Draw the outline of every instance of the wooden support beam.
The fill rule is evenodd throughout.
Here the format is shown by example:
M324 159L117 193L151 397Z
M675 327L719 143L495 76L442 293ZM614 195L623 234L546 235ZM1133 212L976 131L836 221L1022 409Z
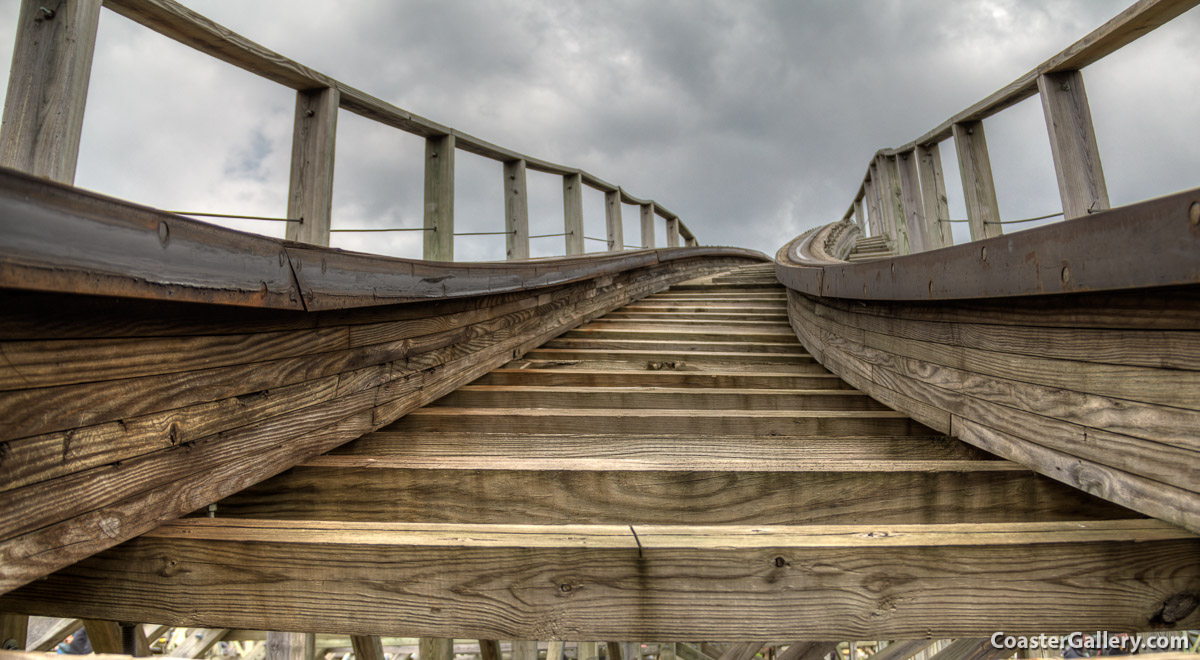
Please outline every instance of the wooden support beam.
M653 203L640 205L640 215L641 243L644 248L655 248L655 237L654 224L655 212Z
M734 644L729 648L720 656L719 660L752 660L767 642L759 641L761 642L743 642Z
M45 0L22 0L17 20L16 36L0 135L0 165L68 184L73 184L77 161L101 5L101 0L58 0L47 11Z
M860 229L865 234L868 230L868 226L864 206L864 197L859 197L853 201L855 222Z
M676 660L676 642L669 642L659 644L658 656L658 660Z
M895 249L899 255L911 254L912 249L906 220L898 169L897 156L878 156L878 168L881 178L883 213L890 227L895 243Z
M838 644L835 642L795 642L790 645L781 653L777 656L776 660L821 660L831 653L836 651ZM839 656L834 660L840 660Z
M186 630L186 640L168 654L172 657L187 658L199 658L203 656L216 644L225 638L229 631L228 629L202 629L196 628Z
M291 219L302 219L299 223L289 221L286 231L287 239L318 245L329 245L330 236L337 119L339 104L339 90L331 87L297 92L287 217Z
M427 138L425 154L424 225L423 259L433 261L454 261L454 186L456 137L452 134Z
M564 642L560 640L552 640L548 642L546 656L546 660L562 660L565 646Z
M620 642L606 642L607 652L607 660L624 660Z
M884 236L884 229L881 218L881 212L879 208L879 200L875 177L870 177L864 183L864 197L867 207L868 215L867 219L870 237ZM873 173L875 169L873 162L869 170Z
M385 660L384 652L380 637L376 635L352 635L351 642L356 660Z
M503 166L505 191L506 243L506 256L507 260L528 259L530 255L529 238L529 221L527 183L527 166L524 158L505 162Z
M419 650L418 652L419 660L453 660L454 656L453 647L453 639L447 638L433 638L421 637L419 641Z
M480 660L501 660L501 654L498 640L478 640L480 652Z
M590 641L580 641L577 646L577 656L576 660L596 660L599 656L598 642ZM482 660L488 660L486 657Z
M703 654L694 645L686 643L675 643L675 654L679 660L714 660Z
M929 249L926 234L926 213L923 203L917 167L917 158L915 150L901 153L893 157L899 177L900 207L907 236L910 252L922 252Z
M908 660L915 655L927 649L938 641L934 639L917 639L913 640L895 641L871 656L871 660Z
M620 251L624 249L623 226L622 213L621 194L619 190L605 192L607 244L608 251Z
M511 649L510 660L538 660L539 653L538 650L538 642L535 640L514 640L511 644Z
M4 612L0 612L0 650L11 651L22 651L27 649L28 643L29 619L27 615Z
M982 120L953 124L953 132L972 241L1001 235L1002 231L996 192Z
M1064 219L1068 220L1110 208L1109 198L1082 74L1079 70L1043 73L1038 78L1038 87L1046 122L1064 214Z
M581 173L563 175L564 224L566 256L583 254L586 250L584 236L583 205L583 186Z
M670 217L666 219L666 237L667 247L679 247L679 219L677 218Z
M925 236L928 250L932 250L953 245L953 240L939 144L935 143L916 147L916 154L926 226Z
M120 626L114 621L91 619L84 619L83 621L93 652L100 654L123 654L123 649Z
M313 660L315 652L315 635L311 633L304 633L268 631L266 642L266 660Z

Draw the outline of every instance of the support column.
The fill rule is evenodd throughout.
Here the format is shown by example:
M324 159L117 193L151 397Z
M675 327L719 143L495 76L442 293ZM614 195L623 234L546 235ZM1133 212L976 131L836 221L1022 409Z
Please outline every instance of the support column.
M891 235L894 239L896 252L899 256L911 253L911 247L905 217L896 156L880 156L879 165L883 213L891 230Z
M423 259L434 261L454 261L454 175L455 139L453 135L426 138L426 151L424 203L424 240Z
M928 250L952 246L953 241L939 145L933 143L925 146L917 146L916 152L926 225L926 237Z
M1038 87L1045 116L1065 220L1081 217L1092 211L1108 209L1110 204L1082 74L1078 70L1043 74L1038 79Z
M564 215L565 246L567 256L583 254L585 250L583 214L582 177L579 173L563 175Z
M867 179L864 184L864 192L869 214L868 219L868 223L870 230L870 236L875 237L882 236L884 232L880 214L878 199L878 193L875 183L875 177ZM875 170L874 165L869 168L873 174Z
M563 655L565 644L563 641L555 641L553 640L548 642L546 660L561 660Z
M678 226L679 222L678 218L666 218L666 237L667 247L679 247L679 233Z
M498 640L479 640L480 654L480 660L501 660L501 655Z
M36 0L22 0L18 16L15 44L0 133L0 165L70 185L74 180L101 5L101 0L60 0L54 3ZM51 3L53 8L42 9Z
M607 656L608 660L623 660L623 656L620 642L607 642Z
M117 622L101 620L85 619L82 621L87 632L89 641L95 654L123 654L120 626Z
M917 169L917 158L914 150L899 154L894 158L899 176L900 201L911 252L922 252L929 249L926 237L926 227L925 212L922 200Z
M580 641L577 646L577 660L596 660L599 654L598 643L593 641L589 642Z
M418 648L419 660L453 660L454 655L453 650L453 639L433 638L420 638Z
M608 251L620 251L624 249L623 228L621 201L621 194L619 190L605 192L607 241Z
M351 638L352 647L355 654L356 660L385 660L385 657L380 637L376 635L360 636L354 634Z
M1000 216L995 188L982 120L953 124L952 129L956 148L972 241L1001 235Z
M302 219L301 223L289 222L285 234L287 239L318 245L329 246L331 217L337 119L341 93L334 87L297 92L287 217Z
M27 649L28 639L28 616L19 614L5 613L0 613L0 650L15 650L22 651Z
M315 652L315 633L303 633L268 631L266 642L266 660L312 660Z
M511 642L511 652L510 656L511 660L538 660L538 641L516 640Z
M504 172L506 229L506 256L507 260L528 259L530 255L526 163L524 158L505 162L503 167Z
M853 204L855 221L860 230L865 233L867 230L867 222L864 213L863 197L859 197L854 200Z
M641 205L640 210L641 243L644 248L655 248L654 227L654 221L655 215L653 203Z

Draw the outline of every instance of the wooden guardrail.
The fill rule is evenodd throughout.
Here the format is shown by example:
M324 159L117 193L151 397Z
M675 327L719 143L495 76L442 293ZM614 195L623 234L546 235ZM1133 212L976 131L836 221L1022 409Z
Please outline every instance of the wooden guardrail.
M870 161L862 182L843 218L873 236L884 236L898 255L953 246L939 144L953 136L960 172L971 241L999 236L1006 221L1001 221L983 124L983 120L1036 94L1041 97L1062 205L1062 216L1067 220L1110 208L1109 199L1081 70L1176 17L1200 3L1196 0L1140 0L1104 25L988 97L944 121L931 131L900 147L878 151ZM1022 221L1053 217L1058 213Z
M454 154L459 149L503 163L505 231L507 259L529 259L529 227L526 175L528 170L560 175L563 181L565 253L571 255L584 254L583 185L606 193L607 251L624 250L621 204L640 206L641 248L655 248L654 217L666 219L666 247L699 245L695 236L677 215L652 199L642 199L586 171L527 156L414 114L278 54L235 33L172 0L22 0L0 142L0 165L70 184L74 179L100 11L102 6L199 51L297 91L287 215L287 239L328 246L331 229L332 189L338 111L343 109L425 139L424 227L412 229L424 232L424 260L454 261Z

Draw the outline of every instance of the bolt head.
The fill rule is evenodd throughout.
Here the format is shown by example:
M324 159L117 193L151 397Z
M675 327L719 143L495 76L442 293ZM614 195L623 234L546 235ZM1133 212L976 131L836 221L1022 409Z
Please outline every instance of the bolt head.
M1189 220L1192 225L1200 225L1200 201L1192 203L1189 209Z

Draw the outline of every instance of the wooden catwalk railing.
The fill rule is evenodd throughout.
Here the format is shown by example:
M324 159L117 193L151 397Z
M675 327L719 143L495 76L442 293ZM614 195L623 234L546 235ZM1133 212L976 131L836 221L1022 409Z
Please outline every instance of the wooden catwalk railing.
M333 228L331 218L337 118L342 109L426 139L423 228L376 228L369 231L423 231L423 259L435 261L454 261L455 151L462 150L496 161L503 165L505 228L488 234L505 235L507 259L529 259L529 219L526 172L532 170L562 176L564 205L564 230L565 255L585 254L582 186L605 192L607 251L619 251L629 247L655 248L655 217L666 219L666 247L699 245L694 234L677 216L655 200L634 197L622 188L583 170L527 156L402 109L262 47L171 0L62 0L49 3L39 0L22 0L13 62L0 137L0 165L67 183L73 183L82 132L85 105L101 5L194 49L297 91L287 215L287 239L328 246L331 231L361 231ZM640 206L640 246L628 246L623 236L622 203Z

